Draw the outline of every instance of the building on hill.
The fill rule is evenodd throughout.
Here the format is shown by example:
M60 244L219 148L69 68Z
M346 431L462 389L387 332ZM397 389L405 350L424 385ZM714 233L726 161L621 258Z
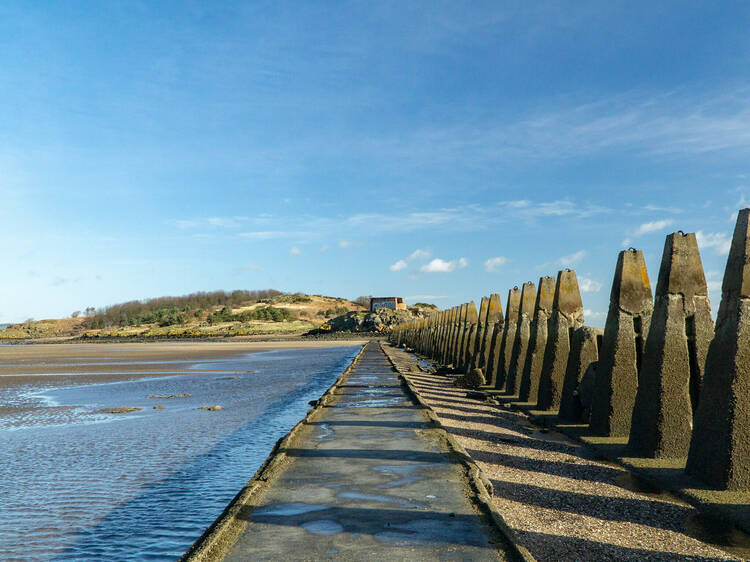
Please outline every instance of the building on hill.
M394 310L406 310L407 308L403 298L399 297L374 297L370 299L370 311L373 312L379 308L386 308Z

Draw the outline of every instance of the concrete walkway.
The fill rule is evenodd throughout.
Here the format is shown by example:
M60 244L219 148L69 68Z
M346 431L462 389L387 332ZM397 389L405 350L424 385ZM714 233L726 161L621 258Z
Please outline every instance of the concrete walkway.
M504 560L509 558L503 538L473 504L463 468L441 442L439 431L430 425L422 410L409 398L378 344L371 342L344 384L337 391L336 398L300 436L297 447L285 451L293 459L269 485L255 508L245 515L249 522L224 558L230 560L308 560L331 559L360 560Z

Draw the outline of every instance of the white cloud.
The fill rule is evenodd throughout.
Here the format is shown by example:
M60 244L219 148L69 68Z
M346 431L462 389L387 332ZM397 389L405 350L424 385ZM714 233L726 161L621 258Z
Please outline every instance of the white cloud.
M565 266L574 265L577 263L587 255L586 250L581 250L572 254L560 257L556 262L556 265L561 266Z
M641 236L641 235L662 230L674 223L673 219L664 219L662 220L654 221L641 224L632 235L636 236Z
M238 233L240 237L258 240L265 240L285 238L299 234L285 231L255 231L251 232L246 232Z
M261 271L263 268L259 265L254 263L250 263L242 266L241 269L245 270L256 271Z
M468 261L463 257L456 260L446 261L440 258L436 258L420 268L420 272L431 273L446 273L454 271L457 267L462 269L468 265Z
M400 271L407 268L408 264L403 260L399 260L392 264L389 268L390 270L396 272L396 271Z
M503 265L507 262L507 258L500 256L494 257L488 259L484 261L484 267L487 272L492 272L496 271Z
M420 259L427 259L431 256L431 252L427 250L417 249L405 259L409 261Z
M588 278L581 277L579 280L579 287L581 292L597 292L601 290L603 286L602 283Z
M731 244L731 237L723 233L704 233L701 229L695 233L699 247L703 249L713 248L716 255L728 255Z
M682 213L682 209L675 207L667 207L650 204L647 205L642 208L647 211L659 212L663 212L675 214L679 214Z
M596 311L591 310L593 309L584 309L584 319L592 321L601 320L606 318L607 314L606 312Z
M302 254L302 252L300 248L296 246L292 246L289 251L289 256L297 256Z
M347 240L340 240L338 244L340 248L348 248L352 246L354 244L353 243Z

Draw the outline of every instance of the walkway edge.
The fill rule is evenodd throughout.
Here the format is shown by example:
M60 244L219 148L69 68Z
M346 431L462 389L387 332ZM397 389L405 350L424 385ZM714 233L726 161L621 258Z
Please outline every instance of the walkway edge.
M514 555L520 560L527 562L536 562L536 560L526 548L521 544L513 530L507 525L499 509L493 504L491 496L493 491L492 484L481 469L463 447L444 427L438 416L428 403L424 401L418 391L404 375L382 343L380 342L381 348L391 364L398 374L400 380L414 401L418 403L432 423L441 433L443 438L453 452L460 460L467 472L469 482L476 495L475 500L479 505L490 517L495 526L508 542Z
M181 562L195 562L219 559L224 552L233 545L247 523L238 517L242 511L252 505L252 500L258 496L269 486L269 482L278 474L287 459L284 450L290 448L301 429L315 418L329 402L335 391L346 379L353 368L359 361L368 343L366 342L346 368L318 400L314 408L308 411L304 418L297 423L288 433L277 441L269 455L253 476L231 501L221 514L204 532L180 559Z

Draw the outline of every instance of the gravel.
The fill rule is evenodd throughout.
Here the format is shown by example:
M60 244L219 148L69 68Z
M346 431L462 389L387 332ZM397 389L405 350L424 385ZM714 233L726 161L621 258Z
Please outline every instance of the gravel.
M494 485L494 501L522 544L539 560L744 560L696 538L702 536L701 517L695 508L665 493L647 493L629 473L617 465L595 459L588 449L556 432L542 433L528 422L523 414L466 398L466 391L452 386L452 379L428 373L411 373L406 375L438 415L448 431L452 433L479 465Z

